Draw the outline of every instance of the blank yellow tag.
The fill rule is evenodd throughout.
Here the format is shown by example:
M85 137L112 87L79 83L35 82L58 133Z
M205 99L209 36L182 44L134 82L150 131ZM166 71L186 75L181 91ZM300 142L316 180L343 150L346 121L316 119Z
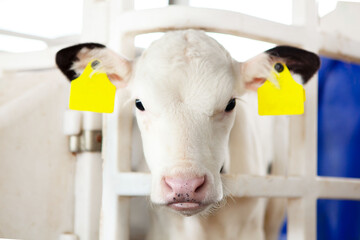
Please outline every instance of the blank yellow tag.
M297 83L292 77L289 70L285 64L280 63L276 63L273 68L272 73L274 77L279 83L279 87L276 86L267 79L262 86L258 88L258 109L259 115L296 115L303 114L304 112L305 91L302 86L303 85Z
M110 81L105 73L97 70L101 62L98 60L94 60L88 64L81 75L77 78L71 82L69 108L73 110L85 111L89 111L103 113L112 113L114 110L115 96L116 88Z

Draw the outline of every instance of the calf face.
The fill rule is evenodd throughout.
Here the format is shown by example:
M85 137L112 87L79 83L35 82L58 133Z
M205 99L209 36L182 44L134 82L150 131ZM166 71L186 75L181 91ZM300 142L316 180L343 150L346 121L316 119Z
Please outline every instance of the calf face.
M118 56L110 50L99 44L83 44L64 49L58 52L56 59L58 66L70 80L75 79L82 71L88 62L96 58L103 62L103 70L106 71L111 81L118 87L125 86L131 91L136 110L136 117L141 133L146 161L152 174L152 185L151 200L154 204L168 207L184 215L192 215L206 210L223 199L224 194L221 174L229 164L229 135L235 120L236 100L248 89L255 89L270 77L270 71L276 61L286 63L294 75L298 74L306 82L319 67L319 60L317 56L309 52L295 48L282 46L267 51L244 63L235 62L221 45L201 31L188 30L169 32L149 47L136 62L130 62Z

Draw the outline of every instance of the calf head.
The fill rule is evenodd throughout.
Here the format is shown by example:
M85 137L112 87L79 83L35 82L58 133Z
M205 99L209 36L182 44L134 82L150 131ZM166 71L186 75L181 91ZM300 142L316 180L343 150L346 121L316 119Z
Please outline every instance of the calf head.
M319 59L315 54L292 47L282 46L271 49L244 63L235 62L226 50L214 40L201 31L187 30L166 33L161 39L156 41L134 62L124 59L102 45L93 43L76 45L59 51L56 57L56 62L64 74L71 80L75 79L82 71L88 62L94 59L100 59L103 63L103 68L116 87L126 87L131 91L136 110L136 117L141 133L145 157L153 177L152 184L151 200L154 204L168 207L184 215L192 215L209 209L224 198L224 193L221 173L226 172L229 161L229 136L235 119L236 101L247 89L255 89L270 77L270 70L276 62L286 63L293 75L299 75L304 83L319 69Z

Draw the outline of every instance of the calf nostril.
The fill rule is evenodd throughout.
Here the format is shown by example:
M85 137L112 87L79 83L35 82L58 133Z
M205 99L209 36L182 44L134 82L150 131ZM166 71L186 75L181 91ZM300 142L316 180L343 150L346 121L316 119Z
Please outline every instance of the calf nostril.
M195 192L197 192L201 191L201 189L203 185L200 186L195 189Z
M201 191L201 190L205 184L205 178L204 176L200 178L199 177L197 184L197 186L195 186L195 191L193 192L197 192Z
M173 191L173 188L170 180L168 180L170 179L166 177L164 178L165 186L171 191Z

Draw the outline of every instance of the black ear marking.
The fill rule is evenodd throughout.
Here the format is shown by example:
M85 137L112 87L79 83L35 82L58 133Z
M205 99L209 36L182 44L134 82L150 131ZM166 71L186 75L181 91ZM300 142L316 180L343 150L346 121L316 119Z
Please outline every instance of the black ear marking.
M270 49L265 52L274 58L281 58L286 64L289 70L297 74L301 75L304 82L304 84L313 76L320 66L320 58L315 54L311 52L301 49L293 47L287 46L277 46L277 47Z
M65 48L57 52L56 57L56 63L59 68L66 77L71 81L78 77L75 71L74 71L70 69L74 61L78 61L77 55L80 50L84 48L92 49L97 48L105 48L105 46L101 44L95 43L83 43L85 44L80 44Z

